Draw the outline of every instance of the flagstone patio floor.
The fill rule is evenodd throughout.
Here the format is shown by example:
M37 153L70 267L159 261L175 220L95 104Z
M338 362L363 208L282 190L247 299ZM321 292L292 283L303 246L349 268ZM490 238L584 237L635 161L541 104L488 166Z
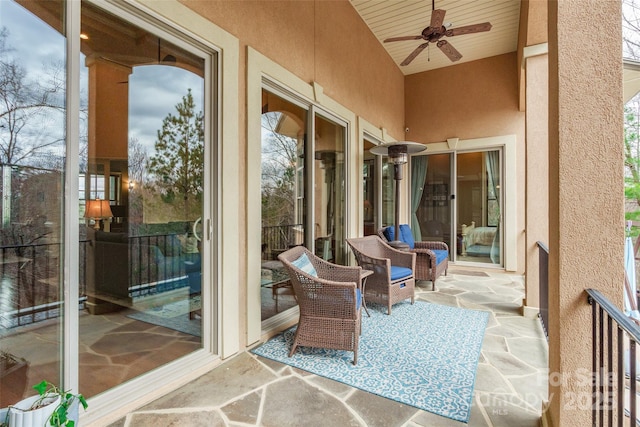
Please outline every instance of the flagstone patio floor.
M109 427L182 426L274 426L329 426L333 427L354 426L388 427L447 426L487 426L524 427L540 425L542 402L547 399L548 357L547 341L538 318L526 318L520 314L524 288L522 277L492 270L466 269L452 266L448 275L437 279L437 291L432 291L430 282L418 283L416 295L419 300L471 309L487 310L491 312L485 335L477 374L472 408L469 423L465 424L402 404L245 352L231 359L189 384L129 414Z

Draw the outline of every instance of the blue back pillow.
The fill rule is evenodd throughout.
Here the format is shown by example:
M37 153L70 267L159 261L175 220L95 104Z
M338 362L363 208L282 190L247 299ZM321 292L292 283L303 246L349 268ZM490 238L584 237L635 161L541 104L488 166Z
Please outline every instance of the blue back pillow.
M415 249L415 241L412 233L410 228L408 224L401 224L399 227L400 236L400 240L405 243L408 244L411 249ZM395 226L389 226L384 230L384 234L388 241L395 241Z
M316 270L309 259L305 253L304 253L295 260L290 263L295 266L295 267L308 274L315 277L319 277Z

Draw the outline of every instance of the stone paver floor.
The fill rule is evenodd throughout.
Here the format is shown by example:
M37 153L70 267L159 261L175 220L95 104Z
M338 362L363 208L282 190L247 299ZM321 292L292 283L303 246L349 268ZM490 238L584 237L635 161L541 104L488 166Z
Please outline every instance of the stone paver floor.
M546 400L548 371L546 340L538 319L521 317L520 312L524 289L522 277L491 271L480 272L453 266L448 276L439 278L436 292L431 291L431 282L419 283L416 295L418 299L435 303L491 311L484 339L476 380L473 404L469 423L465 424L405 405L245 352L229 360L200 378L136 411L115 423L111 427L180 426L274 426L388 427L401 426L515 426L519 427L538 426L540 422L542 402Z

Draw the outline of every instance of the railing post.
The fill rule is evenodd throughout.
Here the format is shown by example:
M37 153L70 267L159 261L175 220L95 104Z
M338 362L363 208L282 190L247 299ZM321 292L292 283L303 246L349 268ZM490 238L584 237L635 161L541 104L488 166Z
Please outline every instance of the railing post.
M587 289L588 301L592 306L592 359L593 379L591 388L592 392L592 422L594 426L614 425L614 416L617 417L617 425L628 425L625 421L627 415L630 419L630 425L637 425L637 363L636 359L637 345L640 340L640 328L598 291L593 289ZM629 400L625 399L625 375L629 373ZM613 365L613 351L618 353L616 369ZM618 332L615 337L613 332L614 324ZM614 375L617 380L614 388ZM607 317L605 333L605 316ZM614 404L618 410L612 409ZM625 343L629 342L628 349Z

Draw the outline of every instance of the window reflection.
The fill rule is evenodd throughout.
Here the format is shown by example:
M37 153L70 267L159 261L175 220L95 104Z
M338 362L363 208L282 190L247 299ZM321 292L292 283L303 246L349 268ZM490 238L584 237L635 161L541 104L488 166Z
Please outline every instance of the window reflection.
M328 261L340 264L346 264L345 231L344 227L345 219L345 128L341 125L317 115L315 121L315 181L314 185L315 209L314 215L315 221L314 234L316 255Z
M307 110L263 89L263 113L261 118L262 134L262 172L261 183L262 205L262 231L261 238L262 252L260 289L261 295L261 319L265 320L296 305L291 286L283 266L276 258L280 253L296 245L304 244L306 211L305 188L306 171L304 162L306 149L305 138L307 123Z

